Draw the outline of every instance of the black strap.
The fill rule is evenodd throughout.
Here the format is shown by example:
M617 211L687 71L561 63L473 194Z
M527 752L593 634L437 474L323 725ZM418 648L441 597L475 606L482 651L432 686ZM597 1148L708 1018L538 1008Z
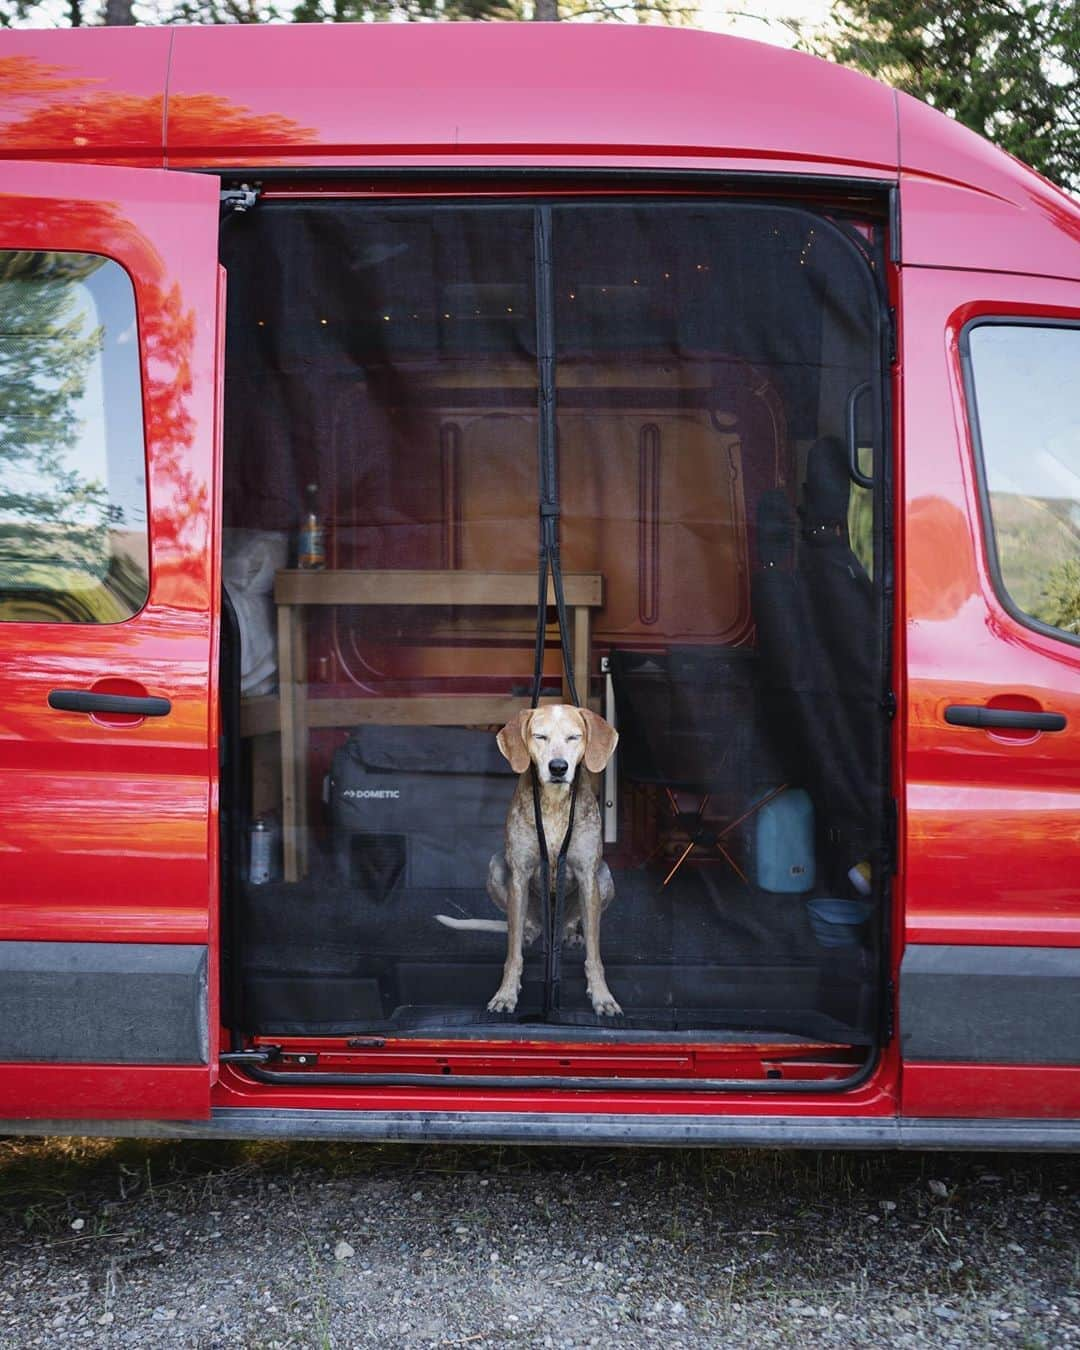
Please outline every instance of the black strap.
M531 707L538 707L542 683L547 621L547 588L549 571L554 595L564 673L573 705L579 706L570 653L559 544L560 511L556 428L554 276L552 262L552 215L550 206L540 206L535 212L534 237L537 306L538 398L539 552L537 622ZM555 903L551 905L550 862L543 822L539 778L534 764L531 774L535 824L540 855L540 880L542 895L544 974L543 1012L546 1019L560 1007L562 930L564 922L567 858L574 822L580 773L576 772L572 784L567 828L556 860Z
M574 825L580 772L576 770L572 784L567 826L557 860L554 910L551 921L551 941L547 950L547 967L545 975L547 1014L558 1015L561 1003L561 960L565 914L565 904L567 857Z
M579 707L580 702L574 681L559 548L560 502L557 445L555 372L555 303L552 249L552 214L550 206L540 206L535 212L534 239L536 279L538 379L539 567L537 636L531 706L537 707L541 688L547 605L547 578L550 571L558 624L563 666L572 703Z

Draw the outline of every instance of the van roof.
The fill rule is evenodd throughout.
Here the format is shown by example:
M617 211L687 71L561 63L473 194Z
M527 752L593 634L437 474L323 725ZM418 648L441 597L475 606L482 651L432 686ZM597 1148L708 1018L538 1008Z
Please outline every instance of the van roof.
M7 31L0 38L0 156L204 169L498 167L769 172L921 184L928 210L940 217L924 242L933 255L914 256L905 234L905 261L947 261L940 249L941 216L952 216L960 266L999 266L994 251L976 261L959 241L973 204L954 196L957 188L980 193L979 212L1009 209L1008 254L1015 268L1017 210L1056 245L1025 243L1044 273L1080 277L1080 205L985 140L923 104L851 70L811 56L725 35L660 26L604 24L463 23L430 24L290 25ZM916 193L904 191L906 217Z

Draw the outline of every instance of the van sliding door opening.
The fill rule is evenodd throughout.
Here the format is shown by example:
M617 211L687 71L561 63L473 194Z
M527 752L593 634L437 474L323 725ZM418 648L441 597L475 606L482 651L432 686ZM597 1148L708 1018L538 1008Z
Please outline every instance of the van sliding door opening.
M229 298L226 368L224 575L240 633L240 800L233 805L233 1027L247 1035L739 1040L870 1047L877 1032L887 873L885 538L879 228L794 205L633 200L551 206L554 324L537 324L536 205L274 200L231 222L222 239ZM545 1013L541 941L526 947L523 985L514 1011L487 1011L502 977L507 938L488 892L489 866L505 855L504 823L517 780L495 737L529 702L535 631L540 361L554 360L562 559L579 702L618 729L617 750L595 782L604 866L615 892L599 927L605 977L622 1015L599 1015L589 1001L577 931L563 946L561 1006ZM568 699L552 610L544 653L543 702Z

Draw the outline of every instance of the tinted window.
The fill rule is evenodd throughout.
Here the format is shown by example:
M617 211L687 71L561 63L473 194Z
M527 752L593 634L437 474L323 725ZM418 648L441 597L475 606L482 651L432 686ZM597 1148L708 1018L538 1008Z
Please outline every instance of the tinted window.
M1002 583L1013 604L1035 619L1071 634L1080 635L1080 328L987 324L975 327L969 335L977 418L994 536Z
M141 608L148 596L148 546L141 396L134 296L129 277L116 263L88 254L0 252L0 621L107 623L127 619Z

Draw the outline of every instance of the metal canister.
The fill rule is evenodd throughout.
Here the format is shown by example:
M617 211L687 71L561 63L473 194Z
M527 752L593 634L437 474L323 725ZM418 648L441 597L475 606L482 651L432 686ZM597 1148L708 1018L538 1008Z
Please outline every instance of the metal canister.
M266 884L271 880L272 870L272 832L264 819L260 817L253 820L250 829L249 860L249 882L254 885Z

